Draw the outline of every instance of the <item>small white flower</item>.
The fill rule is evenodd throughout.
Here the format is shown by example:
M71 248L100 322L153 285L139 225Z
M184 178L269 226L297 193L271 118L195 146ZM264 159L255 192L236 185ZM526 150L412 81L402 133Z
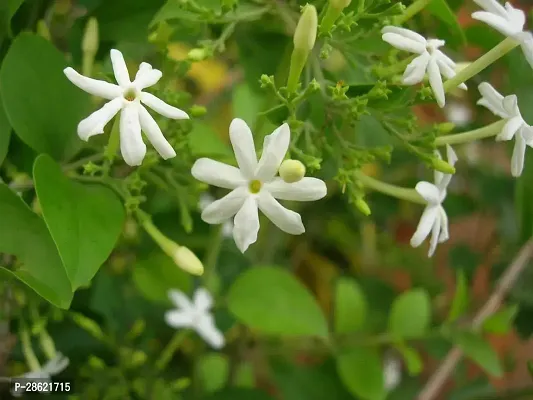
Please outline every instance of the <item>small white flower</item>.
M70 67L66 68L64 72L67 77L73 84L90 94L110 100L101 108L79 123L77 131L80 138L86 142L91 136L102 134L107 123L120 111L120 133L121 153L126 163L131 166L137 166L141 164L146 152L146 146L142 140L141 128L158 153L165 159L176 156L175 151L165 138L161 130L154 119L142 104L146 105L165 117L175 119L189 119L187 113L166 103L157 97L143 90L156 84L162 76L162 72L153 68L150 64L142 62L132 83L121 51L112 49L110 54L117 85L83 76Z
M296 183L286 183L276 175L288 149L290 140L290 132L288 124L283 124L271 134L265 137L261 159L257 161L252 132L246 123L240 119L234 119L230 125L229 134L239 168L234 167L208 158L202 158L196 161L192 168L192 174L196 179L212 185L232 190L229 194L206 207L202 213L202 219L209 224L219 224L234 216L233 236L238 248L243 252L256 241L259 229L258 208L280 229L290 234L302 234L305 230L299 214L285 208L276 200L311 201L323 198L327 192L326 184L321 179L306 177Z
M504 97L492 86L488 82L483 82L478 87L482 97L477 103L487 108L495 115L507 120L507 122L501 132L496 137L496 141L507 141L515 139L515 143L511 163L511 171L513 176L517 177L521 175L524 164L526 145L533 147L533 128L524 121L519 110L517 96L511 95Z
M400 384L402 375L402 368L400 360L396 357L392 356L387 356L384 361L383 372L384 388L385 386L386 391L391 391L397 387Z
M68 367L69 363L69 359L59 352L57 352L55 357L47 362L40 370L32 371L26 373L18 377L20 378L35 379L39 379L43 381L49 382L52 376L60 374L64 370ZM19 397L24 392L19 389L16 394L12 393L14 396Z
M407 66L403 76L403 83L407 85L414 85L421 82L427 71L430 84L438 104L441 108L445 106L445 94L441 75L448 79L453 78L456 74L456 63L438 49L445 44L445 41L437 39L430 39L428 40L416 32L403 28L391 26L387 26L382 29L382 39L396 48L402 50L420 55ZM467 86L463 83L457 87L466 90Z
M504 7L495 0L473 0L486 11L477 11L472 14L473 18L484 22L507 37L510 37L518 41L529 64L533 67L533 33L523 30L526 22L526 14L521 10L515 8L507 1Z
M430 248L429 246L428 257L430 257L434 254L437 244L445 241L449 239L448 224L448 218L442 204L446 197L447 193L447 188L452 176L451 174L445 174L436 170L434 173L434 184L424 181L417 183L415 189L427 202L416 231L412 237L410 242L412 247L418 247L431 232ZM452 167L457 162L457 156L451 147L447 145L447 161Z
M168 325L175 328L190 328L194 330L212 347L218 349L223 347L225 342L224 336L216 327L214 318L210 311L213 304L213 299L209 292L203 288L199 288L195 291L192 303L189 299L183 292L176 290L170 290L168 294L171 301L176 305L177 309L172 310L165 312L165 319Z
M467 105L459 102L450 102L445 106L444 111L446 118L456 126L458 127L462 127L469 124L473 120L472 112L471 108Z
M203 211L210 205L215 201L214 197L212 196L208 193L203 193L200 197L198 205L201 212L202 211ZM228 238L232 236L233 228L233 220L229 219L224 222L223 221L222 233L223 237Z

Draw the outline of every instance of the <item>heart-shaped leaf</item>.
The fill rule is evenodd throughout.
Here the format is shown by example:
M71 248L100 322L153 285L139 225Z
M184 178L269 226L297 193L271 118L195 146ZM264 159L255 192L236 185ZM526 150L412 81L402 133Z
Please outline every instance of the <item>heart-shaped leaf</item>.
M0 213L2 217L2 228L0 232L0 252L15 256L22 265L19 269L11 270L0 268L1 272L11 277L15 277L25 283L41 296L58 307L68 309L73 296L71 286L56 248L43 220L30 209L19 196L14 193L5 184L0 184Z
M121 203L113 191L101 185L85 185L72 181L63 175L60 166L47 155L40 155L35 162L33 171L36 189L45 221L57 247L73 288L88 284L108 257L115 245L120 233L124 222L125 214Z

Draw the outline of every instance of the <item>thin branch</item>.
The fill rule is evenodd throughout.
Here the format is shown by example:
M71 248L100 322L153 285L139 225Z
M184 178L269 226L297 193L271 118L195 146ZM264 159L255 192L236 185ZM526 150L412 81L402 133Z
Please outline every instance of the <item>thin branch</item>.
M507 294L513 286L533 255L533 238L531 238L521 249L516 257L500 279L494 291L482 308L479 311L472 322L472 329L478 329L487 318L493 314L499 309ZM437 370L433 374L419 395L417 400L434 400L445 383L454 370L457 364L463 356L462 352L458 347L454 347L448 354Z

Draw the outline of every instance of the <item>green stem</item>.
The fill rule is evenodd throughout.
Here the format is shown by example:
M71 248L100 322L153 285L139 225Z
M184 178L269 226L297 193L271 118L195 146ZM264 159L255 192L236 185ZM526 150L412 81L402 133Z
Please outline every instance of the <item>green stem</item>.
M329 3L325 13L320 24L319 31L321 35L327 34L331 29L338 18L342 14L342 9L338 9L334 7Z
M145 213L138 210L137 214L140 222L144 229L161 248L166 253L172 256L172 252L179 246L163 234L153 223L150 217Z
M395 25L400 25L412 18L415 15L421 11L425 8L427 4L429 4L431 0L417 0L411 4L405 11L402 15L398 16L395 20Z
M173 355L177 350L183 341L187 336L189 334L189 330L183 329L176 332L170 341L167 345L163 350L160 356L156 362L155 365L158 371L163 371L170 361Z
M482 139L494 136L500 133L507 122L507 120L501 120L492 124L479 129L461 133L437 137L434 144L437 146L452 145L456 144L467 143L472 142L479 139Z
M360 181L363 185L374 190L396 198L420 204L426 204L426 201L420 196L416 190L407 188L400 187L386 183L370 177L364 174L360 171L356 171L355 174L356 179Z
M482 71L490 65L499 59L519 45L517 41L512 38L506 38L491 50L475 61L470 64L451 79L447 80L444 84L444 90L447 92L455 88L460 84L465 82Z
M291 60L288 79L287 84L287 89L289 93L295 93L297 89L301 74L306 63L310 51L294 48L291 56Z
M204 262L204 285L211 293L215 294L218 292L217 287L217 276L216 271L217 261L219 257L224 237L223 236L223 228L224 224L220 224L213 229L213 234L208 252Z
M92 71L94 63L94 61L96 53L92 52L83 52L82 57L82 74L89 77L92 75Z
M22 351L27 364L31 371L37 371L41 369L41 366L33 350L29 333L26 325L23 321L20 326L21 326L19 333L22 346Z

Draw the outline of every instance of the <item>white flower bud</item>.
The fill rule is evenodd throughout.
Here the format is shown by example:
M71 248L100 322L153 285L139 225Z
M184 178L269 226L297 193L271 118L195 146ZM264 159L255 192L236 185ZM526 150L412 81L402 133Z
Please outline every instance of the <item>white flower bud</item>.
M287 183L294 183L299 181L305 176L306 170L305 166L301 162L297 160L293 160L289 159L290 160L284 160L279 169L279 174L282 179Z
M191 250L184 246L179 246L175 251L173 255L173 259L177 266L190 273L199 276L203 274L204 270L203 264L198 258Z
M314 46L317 34L318 21L317 12L315 6L307 4L304 8L296 28L293 39L294 47L301 50L311 51Z
M337 9L339 9L341 10L347 7L351 2L351 0L330 0L330 2L331 6Z
M91 17L88 21L86 26L85 31L82 42L82 48L83 52L88 53L96 54L98 50L99 46L99 32L98 23L95 17Z

